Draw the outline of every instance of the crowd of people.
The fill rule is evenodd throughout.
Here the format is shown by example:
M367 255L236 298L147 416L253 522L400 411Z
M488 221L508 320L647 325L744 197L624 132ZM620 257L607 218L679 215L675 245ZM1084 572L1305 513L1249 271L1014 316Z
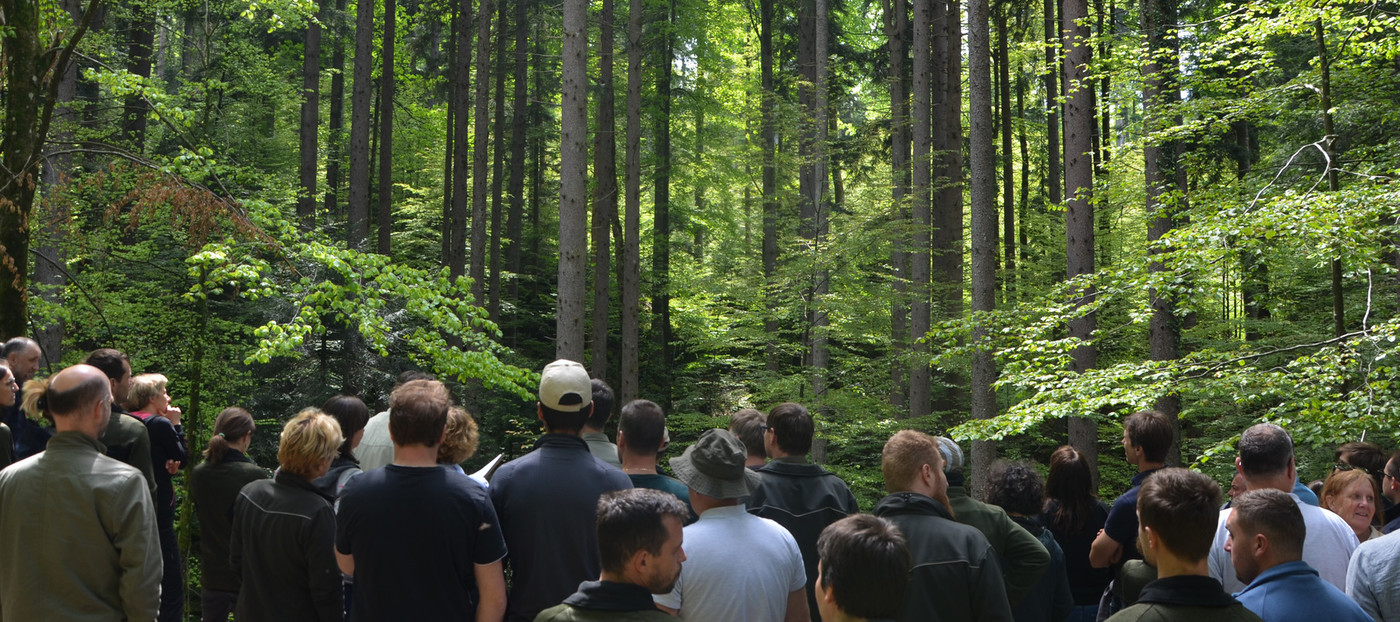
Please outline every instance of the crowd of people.
M965 455L956 441L908 429L893 434L883 446L880 466L887 494L865 512L844 481L808 459L816 426L808 410L795 402L732 414L727 428L707 430L661 473L658 458L669 442L665 413L656 403L640 399L621 406L615 443L605 434L615 402L610 389L575 362L560 359L542 369L536 412L544 431L530 452L481 475L460 468L477 448L477 424L441 382L419 371L401 374L384 411L374 415L358 397L342 395L293 416L281 430L274 473L247 457L257 423L242 407L223 410L188 484L199 526L201 620L391 620L564 621L681 619L706 622L1183 620L1400 621L1400 536L1384 535L1400 526L1400 456L1361 442L1341 446L1333 473L1313 491L1298 480L1290 434L1269 422L1242 431L1228 502L1208 476L1166 464L1174 426L1161 412L1141 411L1124 419L1123 455L1138 470L1128 489L1109 505L1095 498L1094 465L1070 445L1051 453L1046 478L1034 464L998 462L990 468L981 500L968 494ZM40 353L34 341L17 337L0 351L0 620L181 620L186 577L174 529L176 497L172 479L190 460L180 417L161 374L132 375L127 355L104 348L46 379L35 380Z

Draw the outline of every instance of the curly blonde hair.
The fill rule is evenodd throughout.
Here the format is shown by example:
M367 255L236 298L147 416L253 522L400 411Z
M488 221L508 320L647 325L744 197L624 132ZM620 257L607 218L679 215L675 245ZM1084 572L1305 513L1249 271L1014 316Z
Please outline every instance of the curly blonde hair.
M302 410L286 424L281 434L278 452L278 460L282 470L307 479L319 476L320 467L330 462L338 453L343 440L339 422L315 407Z
M453 464L459 464L470 458L476 451L479 439L479 433L477 424L469 413L463 408L459 406L453 406L449 411L445 431L445 437L438 450L437 462L444 465Z

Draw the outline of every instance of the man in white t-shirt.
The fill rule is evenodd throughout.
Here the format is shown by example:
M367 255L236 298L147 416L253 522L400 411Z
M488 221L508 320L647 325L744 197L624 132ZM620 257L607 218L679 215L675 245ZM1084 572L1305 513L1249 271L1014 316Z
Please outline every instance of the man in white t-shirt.
M1248 490L1276 489L1290 494L1302 513L1306 527L1302 560L1318 572L1322 579L1341 589L1345 589L1348 562L1352 553L1358 546L1358 539L1345 521L1331 511L1303 503L1292 491L1296 476L1291 436L1282 428L1272 423L1260 423L1249 428L1242 434L1236 464L1238 472L1243 476ZM1234 593L1243 590L1246 584L1236 576L1230 553L1224 549L1229 536L1226 522L1233 510L1225 509L1220 512L1217 531L1209 556L1210 575L1220 581L1227 592Z
M658 607L685 620L740 622L807 622L810 617L806 596L806 577L801 554L793 537L776 522L748 514L739 499L751 494L761 483L761 475L744 467L747 455L745 446L728 430L707 430L694 445L670 463L678 479L688 486L692 505L700 519L684 529L687 559L672 592L654 597Z

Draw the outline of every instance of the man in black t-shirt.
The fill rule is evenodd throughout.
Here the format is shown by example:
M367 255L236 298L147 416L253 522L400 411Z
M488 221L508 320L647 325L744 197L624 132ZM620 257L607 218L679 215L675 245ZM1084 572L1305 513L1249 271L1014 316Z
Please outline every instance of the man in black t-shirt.
M443 439L451 398L444 386L435 380L413 380L395 389L390 398L389 432L394 444L394 463L352 478L343 491L337 521L336 553L342 572L355 578L356 588L350 604L350 621L402 620L501 619L505 612L506 594L502 560L507 552L496 514L486 490L464 475L436 464L438 448Z

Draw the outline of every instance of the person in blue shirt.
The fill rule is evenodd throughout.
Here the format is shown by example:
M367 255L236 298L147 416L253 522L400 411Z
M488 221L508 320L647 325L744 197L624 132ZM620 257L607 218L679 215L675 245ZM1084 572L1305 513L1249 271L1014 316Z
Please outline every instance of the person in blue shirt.
M1320 578L1318 572L1302 560L1306 526L1301 510L1290 495L1275 489L1248 490L1235 498L1227 526L1230 535L1226 543L1237 578L1249 584L1235 595L1236 599L1266 622L1312 622L1319 620L1342 622L1366 622L1372 619L1354 601L1334 586Z

